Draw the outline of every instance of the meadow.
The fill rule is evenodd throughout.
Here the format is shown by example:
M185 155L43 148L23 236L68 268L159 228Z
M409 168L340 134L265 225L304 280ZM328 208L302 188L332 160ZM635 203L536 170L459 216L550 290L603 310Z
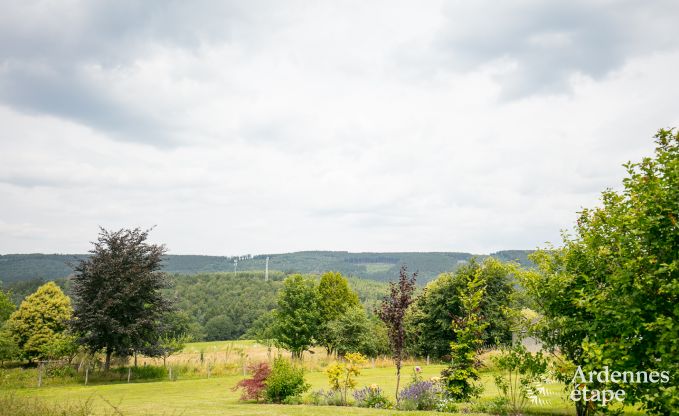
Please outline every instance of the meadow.
M64 408L82 406L85 402L97 415L124 415L128 416L173 415L332 415L340 413L350 415L427 415L441 414L434 412L412 412L344 407L301 405L275 405L239 401L240 392L232 390L236 383L243 378L242 369L243 362L248 363L269 360L269 348L252 341L221 341L188 344L184 350L167 361L167 366L174 369L173 381L168 377L147 381L133 379L129 384L124 380L95 381L85 386L81 376L54 382L47 380L42 388L35 387L35 370L5 370L6 377L12 371L23 371L31 376L26 377L27 385L23 388L13 388L5 384L0 393L5 399L20 400L25 399ZM390 361L386 358L368 363L357 378L358 388L377 383L389 397L393 397L395 390L395 369ZM572 404L566 400L562 384L550 383L544 385L547 394L541 398L541 402L529 407L528 414L541 415L574 415ZM305 356L306 381L312 385L311 390L328 389L328 382L324 367L333 360L320 351ZM408 382L415 365L421 366L424 378L438 376L444 364L431 364L421 361L409 361L403 369L402 386ZM482 372L482 381L485 387L480 403L489 401L499 394L493 382L493 370L489 368ZM474 408L469 405L461 404L458 410L467 414L484 414L473 412ZM140 357L140 365L160 364L155 360ZM214 370L208 379L206 368L210 362ZM10 415L7 409L0 408L0 416ZM625 414L641 414L629 409ZM272 354L287 353L273 349Z

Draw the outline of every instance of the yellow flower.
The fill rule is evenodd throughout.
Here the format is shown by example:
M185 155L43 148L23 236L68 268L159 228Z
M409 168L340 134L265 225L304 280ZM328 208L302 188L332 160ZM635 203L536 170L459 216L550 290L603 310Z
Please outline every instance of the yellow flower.
M378 389L378 385L376 384L371 384L370 387L371 390L376 390Z

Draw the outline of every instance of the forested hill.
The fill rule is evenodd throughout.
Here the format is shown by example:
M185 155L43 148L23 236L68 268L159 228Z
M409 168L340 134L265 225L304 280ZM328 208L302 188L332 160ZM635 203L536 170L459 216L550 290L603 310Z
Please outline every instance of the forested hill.
M475 256L471 253L451 252L429 252L373 253L355 253L340 251L306 251L292 253L234 257L191 255L167 255L165 259L164 270L171 273L192 274L234 270L234 261L237 260L237 271L265 270L266 257L269 257L269 269L287 273L321 273L329 270L338 271L345 275L384 281L397 277L400 265L405 264L413 271L419 271L419 282L427 282L443 272L455 270L458 265ZM73 265L87 256L82 254L9 254L0 256L0 282L9 283L32 279L48 280L62 278L71 274ZM515 260L525 265L530 265L527 255L531 252L526 250L509 250L495 253L490 255L505 261Z

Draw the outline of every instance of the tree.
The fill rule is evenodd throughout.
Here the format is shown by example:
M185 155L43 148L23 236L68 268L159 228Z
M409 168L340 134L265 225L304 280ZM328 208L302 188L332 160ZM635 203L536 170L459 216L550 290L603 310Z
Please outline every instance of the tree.
M454 341L455 334L450 330L453 320L463 316L461 297L469 282L476 274L480 274L485 283L485 293L480 303L481 313L488 324L482 335L484 343L493 344L507 344L511 339L510 320L505 311L511 306L514 290L511 276L515 267L513 264L503 263L493 258L487 258L480 263L473 258L468 263L462 266L454 273L444 273L428 284L422 294L418 296L407 315L407 331L409 348L414 354L427 355L438 358L446 357L450 352L450 342Z
M328 337L327 327L330 322L336 320L349 309L360 304L358 296L349 286L348 282L339 272L326 272L321 277L318 288L318 304L320 316L320 322L321 328L319 331L318 343L327 349L328 353L332 352L333 348L332 342Z
M455 335L455 341L450 343L452 357L450 365L442 371L442 379L445 384L448 395L456 400L465 401L480 394L482 386L474 384L480 378L478 368L480 364L477 354L483 343L482 334L488 325L481 313L481 305L486 289L484 277L480 269L476 269L472 279L466 284L466 288L461 294L462 316L455 318L452 324L452 329Z
M338 356L343 356L348 352L359 352L371 356L374 348L372 340L375 336L372 323L369 319L364 309L360 306L354 306L341 315L326 325L324 329L326 333L327 344L332 350L336 351Z
M313 345L318 333L320 322L320 314L318 306L318 294L317 287L313 279L297 274L286 278L283 283L283 287L279 293L277 303L277 307L274 312L273 337L278 345L291 351L293 358L301 359L303 352Z
M266 381L272 371L267 362L249 365L248 368L253 377L241 380L231 389L235 391L239 388L243 390L240 399L242 401L254 399L257 403L264 395L266 387Z
M140 228L109 231L101 228L90 257L80 262L75 269L75 275L72 280L72 292L74 296L75 311L72 325L75 332L79 334L79 342L93 352L104 350L106 358L105 369L110 369L111 355L128 356L134 351L144 350L153 352L158 351L160 332L163 316L172 309L171 303L162 295L161 290L168 286L165 276L160 272L162 257L166 250L164 246L146 243L150 229L143 232Z
M0 326L8 319L11 314L15 310L15 306L11 299L11 295L4 292L4 291L0 290Z
M396 365L397 371L396 398L398 403L399 395L400 375L405 346L405 335L404 318L407 310L413 300L417 273L413 273L409 278L406 265L402 265L400 270L398 283L390 282L389 293L383 300L379 308L376 312L379 317L387 326L392 356Z
M12 313L7 323L7 327L24 356L30 360L37 359L56 358L49 352L55 349L53 343L65 342L66 333L73 311L70 300L54 282L48 282L40 287L23 301L18 309Z
M679 370L679 246L679 134L675 129L658 131L654 157L644 158L640 163L626 163L627 174L621 192L603 191L601 207L581 211L572 236L564 235L563 248L540 250L532 256L538 269L524 272L521 276L523 285L535 303L534 307L542 316L538 333L547 346L559 350L572 364L581 366L584 372L591 370L602 371L604 364L617 371L667 371L674 376ZM626 404L640 403L652 414L674 414L679 406L679 380L673 376L665 383L640 383L624 385ZM576 401L577 415L591 414L592 402Z

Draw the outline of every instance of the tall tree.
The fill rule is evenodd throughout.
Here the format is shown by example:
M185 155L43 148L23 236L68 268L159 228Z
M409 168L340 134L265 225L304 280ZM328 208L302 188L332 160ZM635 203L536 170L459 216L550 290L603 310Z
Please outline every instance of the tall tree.
M344 314L351 308L360 305L358 295L350 287L347 280L338 272L326 272L321 277L318 287L318 304L320 315L320 323L321 327L318 336L318 343L326 348L329 354L334 348L332 340L329 336L328 325L333 321L337 319Z
M379 308L376 312L379 317L387 326L389 339L393 357L397 370L396 400L399 400L399 392L401 368L405 349L405 332L404 319L408 308L413 301L417 273L413 273L411 278L408 273L406 265L402 265L400 270L398 282L390 282L389 293L383 300Z
M156 354L160 351L159 338L163 316L172 309L171 303L162 295L161 290L167 287L168 282L164 274L160 272L162 257L166 250L163 245L150 244L146 242L150 230L132 229L123 229L116 231L109 231L102 228L89 258L80 262L75 269L75 276L72 281L72 290L75 308L73 328L80 336L79 341L93 351L103 350L106 356L105 369L110 369L111 355L128 356L135 351L146 350Z
M297 274L287 277L284 281L283 286L278 296L277 307L274 312L273 333L273 338L278 345L291 351L294 359L301 359L303 352L313 345L318 334L320 322L320 314L318 306L318 293L316 284L313 279Z
M640 163L626 163L627 174L622 192L603 191L601 207L581 211L572 237L565 235L563 248L538 251L532 258L538 267L523 274L522 283L535 302L534 308L543 315L540 336L548 346L559 349L573 364L582 366L585 372L592 370L600 371L606 365L617 371L668 371L672 376L667 382L625 384L626 403L640 403L652 414L675 414L679 406L679 379L675 376L679 371L679 240L679 131L661 129L655 137L657 145L654 157L644 158ZM577 415L588 415L592 402L576 401Z
M24 356L30 360L36 359L52 358L52 351L57 343L68 342L66 331L73 311L70 300L54 282L48 282L40 287L23 301L20 306L10 317L7 323L8 329Z

